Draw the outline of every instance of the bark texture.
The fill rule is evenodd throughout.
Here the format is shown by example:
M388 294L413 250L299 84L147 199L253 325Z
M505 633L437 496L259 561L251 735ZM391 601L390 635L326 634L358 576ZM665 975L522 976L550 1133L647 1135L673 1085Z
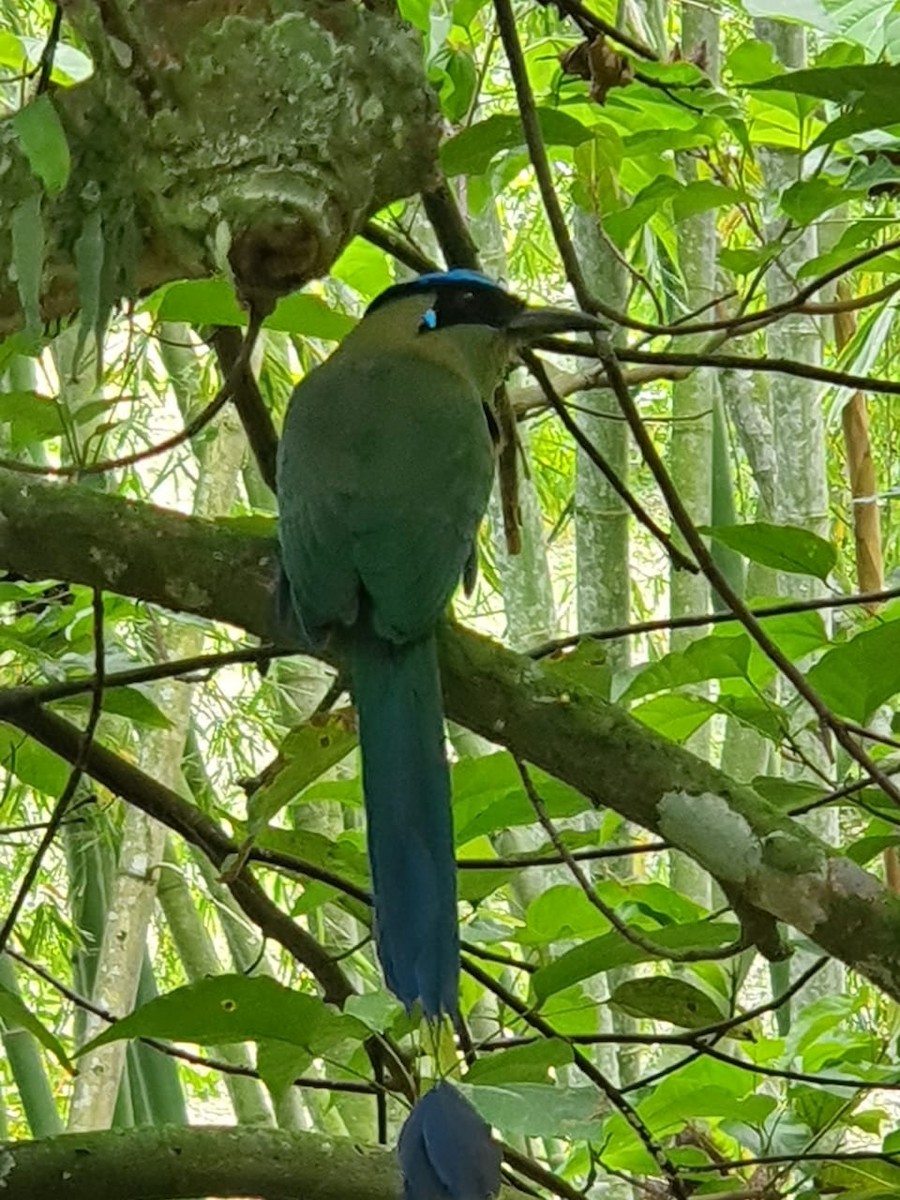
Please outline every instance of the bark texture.
M0 210L14 214L0 229L0 336L23 324L23 309L50 321L90 304L98 318L122 298L179 278L204 277L229 265L243 298L262 307L325 271L374 211L431 183L439 132L435 99L426 81L419 38L389 9L343 0L102 0L72 0L64 10L94 56L95 74L82 84L51 94L69 144L72 165L68 183L57 196L43 195L17 142L11 122L0 128ZM19 250L14 252L13 226L19 230Z

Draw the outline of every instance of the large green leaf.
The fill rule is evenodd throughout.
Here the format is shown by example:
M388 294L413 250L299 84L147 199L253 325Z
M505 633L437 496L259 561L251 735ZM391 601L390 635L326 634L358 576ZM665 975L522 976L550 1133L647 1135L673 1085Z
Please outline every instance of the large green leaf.
M900 122L900 65L884 63L861 63L847 66L814 67L785 73L747 85L757 90L773 90L803 94L843 105L852 104L867 96L889 100L889 112L898 114L892 119Z
M450 176L462 174L482 174L500 151L515 149L525 144L524 132L519 115L496 114L476 123L447 141L441 149L441 160L445 173ZM593 131L570 115L557 109L544 107L537 110L544 141L549 145L577 146L593 137Z
M549 1083L548 1070L571 1063L573 1055L571 1046L556 1038L538 1040L533 1043L483 1055L475 1062L466 1075L467 1084L489 1085L514 1082Z
M508 1136L528 1136L595 1140L600 1130L599 1116L602 1104L594 1087L571 1086L563 1087L525 1082L489 1085L470 1085L465 1082L458 1086L485 1120Z
M506 752L461 760L453 766L453 810L456 842L461 846L476 837L518 825L532 825L536 819L534 809L526 793L512 758ZM590 802L575 790L537 769L532 769L532 779L551 817L573 816L590 808Z
M71 772L71 766L38 743L22 734L19 730L0 722L0 765L24 783L49 796L57 796L65 786Z
M60 409L55 400L32 391L0 392L0 422L11 424L11 441L16 448L61 436L65 430Z
M751 647L749 638L741 629L714 633L690 643L684 651L671 652L638 672L619 699L625 701L634 700L646 695L708 680L746 676Z
M346 1039L362 1040L369 1035L366 1026L354 1018L340 1013L317 997L286 988L267 976L224 975L197 981L151 1000L81 1047L79 1055L123 1038L146 1037L193 1042L204 1046L246 1041L276 1040L302 1048L312 1056L319 1056Z
M787 73L749 85L757 90L773 90L816 97L842 106L847 110L820 132L813 145L831 144L841 138L875 129L885 129L900 123L900 65L881 62L834 67L811 68Z
M671 692L664 692L632 708L631 715L666 738L679 743L684 742L706 723L717 712L717 705L701 697Z
M863 631L844 644L836 646L825 654L810 670L807 677L809 683L830 708L842 715L858 722L865 722L880 705L900 691L900 618Z
M525 927L518 933L518 939L524 944L543 944L558 940L567 940L591 935L609 929L609 923L606 918L587 898L581 889L573 885L560 884L540 892L527 907ZM607 904L613 904L622 899L623 891L615 881L607 881L598 888Z
M715 1024L727 1016L708 995L683 979L659 975L650 977L627 980L617 986L610 997L610 1001L629 1015L634 1017L666 1022L687 1028L701 1028Z
M729 922L694 921L686 924L655 928L640 927L639 932L662 949L658 955L634 943L615 929L574 947L533 974L531 981L537 1000L541 1003L549 996L590 976L619 967L642 962L664 959L666 949L674 953L702 950L713 951L735 940L739 935L739 927Z
M776 525L765 522L703 528L703 532L754 562L783 572L810 575L825 581L834 567L838 553L833 545L808 530L793 525Z

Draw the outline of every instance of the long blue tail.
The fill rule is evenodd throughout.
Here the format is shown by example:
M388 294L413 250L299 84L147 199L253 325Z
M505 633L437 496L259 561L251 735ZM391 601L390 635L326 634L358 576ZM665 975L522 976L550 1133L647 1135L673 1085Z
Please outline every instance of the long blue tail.
M351 655L351 674L358 712L370 859L374 895L376 943L387 986L409 1009L420 999L426 1017L437 1018L444 1012L455 1019L458 1009L459 951L456 882L449 773L444 751L443 713L435 635L406 644L396 644L379 637L360 623L355 632Z
M501 1148L491 1139L490 1129L471 1105L454 1087L442 1081L416 1103L401 1132L398 1144L398 1155L403 1176L405 1200L486 1200L500 1191Z

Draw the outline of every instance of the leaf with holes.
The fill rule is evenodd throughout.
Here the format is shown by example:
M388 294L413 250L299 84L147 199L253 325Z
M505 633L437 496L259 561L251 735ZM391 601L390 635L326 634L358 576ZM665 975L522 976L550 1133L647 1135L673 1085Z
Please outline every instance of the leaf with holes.
M663 976L627 980L618 986L610 997L610 1002L630 1016L638 1018L662 1021L686 1028L701 1028L721 1022L727 1016L708 995L684 980Z
M79 1050L79 1055L124 1038L148 1037L191 1042L206 1046L246 1041L276 1040L300 1047L319 1057L340 1042L348 1039L362 1041L369 1035L362 1022L338 1012L319 998L284 987L269 977L247 977L240 975L224 975L200 980L149 1001L93 1039Z
M261 784L248 799L248 833L256 835L277 812L326 771L337 764L354 748L357 739L355 719L350 709L342 709L326 714L314 716L307 722L290 730L283 740L278 756L264 772Z

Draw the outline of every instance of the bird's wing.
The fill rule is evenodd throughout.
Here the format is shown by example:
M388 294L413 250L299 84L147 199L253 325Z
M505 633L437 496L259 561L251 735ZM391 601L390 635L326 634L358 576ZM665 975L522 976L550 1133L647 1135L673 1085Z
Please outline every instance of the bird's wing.
M301 385L286 422L279 471L281 537L284 562L301 618L308 627L355 620L361 587L369 599L376 632L395 641L411 640L430 630L440 618L462 573L489 496L493 472L493 452L480 396L472 384L434 364L404 355L378 354L361 363L336 356Z

